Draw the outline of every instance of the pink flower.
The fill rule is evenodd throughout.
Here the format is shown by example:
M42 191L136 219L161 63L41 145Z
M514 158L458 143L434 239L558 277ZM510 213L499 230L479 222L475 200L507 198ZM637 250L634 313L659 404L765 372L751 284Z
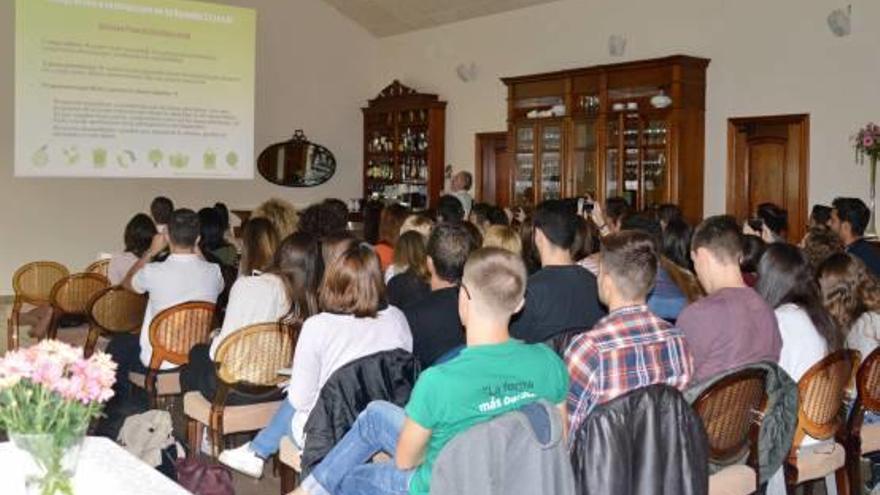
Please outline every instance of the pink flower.
M864 148L870 148L874 146L875 142L874 137L871 135L865 135L862 139L862 144Z

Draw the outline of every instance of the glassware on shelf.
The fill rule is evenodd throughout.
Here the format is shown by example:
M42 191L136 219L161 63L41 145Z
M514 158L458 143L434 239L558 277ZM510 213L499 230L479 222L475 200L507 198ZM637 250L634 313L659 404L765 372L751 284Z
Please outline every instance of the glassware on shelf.
M587 121L583 122L575 122L574 143L574 147L577 149L594 148L596 145L596 126L594 121Z
M561 197L561 160L560 153L556 152L545 152L541 158L541 186L543 199L557 199Z
M544 150L556 151L560 149L561 145L561 127L555 126L545 126L542 131L542 146Z
M588 194L593 194L597 188L597 156L595 151L574 151L575 168L574 173L574 195L579 197Z
M595 95L585 95L580 97L580 106L583 111L588 115L596 115L599 113L600 105L600 100L599 96Z
M643 132L643 143L647 146L665 146L667 142L667 129L665 121L659 120L649 121L646 126Z
M534 151L534 128L530 126L526 127L521 127L517 129L517 151Z
M620 158L618 149L612 148L607 150L606 159L606 197L617 196L619 193L619 182L618 167Z

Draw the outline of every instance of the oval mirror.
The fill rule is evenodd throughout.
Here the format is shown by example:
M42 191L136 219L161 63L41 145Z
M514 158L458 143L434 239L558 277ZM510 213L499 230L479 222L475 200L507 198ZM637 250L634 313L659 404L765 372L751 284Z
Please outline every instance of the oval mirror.
M334 155L325 147L308 141L302 130L296 130L291 140L271 145L260 154L257 161L257 166L260 174L267 180L277 185L291 187L314 187L324 183L332 177L335 172L336 164Z

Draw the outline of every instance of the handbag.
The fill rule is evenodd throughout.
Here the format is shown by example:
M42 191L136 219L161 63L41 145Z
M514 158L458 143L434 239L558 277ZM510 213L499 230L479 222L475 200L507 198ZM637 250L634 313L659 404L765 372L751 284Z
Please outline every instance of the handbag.
M196 495L234 495L232 472L224 466L209 464L194 457L188 457L183 459L179 459L176 464L177 480L182 487Z

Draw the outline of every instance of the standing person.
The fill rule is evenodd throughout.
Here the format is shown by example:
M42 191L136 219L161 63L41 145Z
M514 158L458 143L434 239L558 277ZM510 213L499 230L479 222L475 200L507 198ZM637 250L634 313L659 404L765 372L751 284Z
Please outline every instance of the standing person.
M607 402L632 390L661 382L683 390L689 383L693 372L693 362L683 333L653 313L647 306L647 295L652 290L658 273L659 259L656 253L654 240L646 233L635 231L625 231L605 237L601 253L598 283L600 297L610 312L592 328L575 337L565 352L565 360L571 381L568 397L569 439L595 406Z
M124 234L124 242L125 248L124 252L112 255L108 268L108 279L112 285L119 285L133 265L145 254L150 247L154 236L158 233L155 224L148 215L139 212L127 223Z
M824 304L834 319L846 341L847 347L859 351L863 360L880 344L880 284L859 259L851 255L839 253L830 256L818 267L817 274Z
M370 403L345 436L303 482L293 495L322 495L330 493L356 493L364 495L414 494L423 495L430 493L433 464L445 445L459 434L474 426L541 399L557 404L564 417L565 397L568 387L568 378L564 365L555 353L544 345L529 345L509 337L508 328L509 317L522 306L526 282L525 266L518 256L499 248L484 248L472 253L465 266L463 279L458 294L458 313L467 330L467 347L457 358L424 371L420 376L405 410L381 400ZM364 464L380 450L394 456L393 462Z
M604 315L599 305L595 275L574 264L571 253L571 248L575 240L578 221L576 214L562 200L548 200L540 204L534 214L534 242L541 260L541 269L529 278L525 305L522 311L511 323L511 335L530 343L543 342L563 331L580 328L590 328Z
M829 225L834 232L838 234L846 248L846 252L859 258L875 276L880 276L880 249L872 243L868 242L863 236L870 220L870 211L862 200L855 198L846 198L838 197L832 203L832 211Z
M304 428L310 412L318 400L321 389L335 371L354 360L379 352L396 349L412 351L412 337L405 317L400 310L386 303L384 285L378 258L369 245L358 244L339 255L328 265L318 296L321 312L307 319L304 323L296 345L287 397L268 425L252 441L238 448L222 452L219 458L220 462L247 475L257 478L261 477L265 460L277 452L282 438L289 435L300 449L305 445Z
M470 193L473 182L473 177L471 173L466 171L460 171L453 176L451 184L451 194L461 202L463 210L463 218L467 218L471 210L473 203L473 198Z
M150 207L150 212L153 220L159 233L165 233L167 230L167 225L174 210L174 204L170 199L164 196L158 196L152 200Z
M739 263L742 256L742 236L734 218L724 215L708 217L695 230L692 241L692 256L698 278L708 295L685 308L678 317L677 324L684 332L694 361L694 381L700 381L722 372L747 364L763 361L778 362L782 343L775 314L762 297L744 283Z
M427 264L430 275L430 293L418 302L403 309L413 335L413 352L424 367L429 367L451 350L465 344L464 328L458 314L458 290L468 256L478 247L474 238L461 223L440 223L434 230L429 238L427 250Z

